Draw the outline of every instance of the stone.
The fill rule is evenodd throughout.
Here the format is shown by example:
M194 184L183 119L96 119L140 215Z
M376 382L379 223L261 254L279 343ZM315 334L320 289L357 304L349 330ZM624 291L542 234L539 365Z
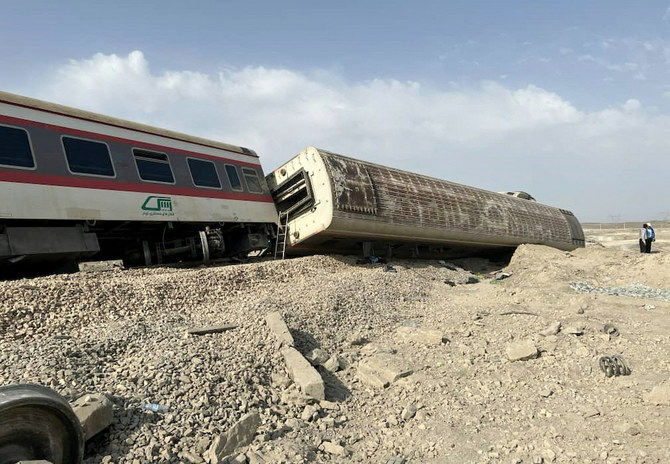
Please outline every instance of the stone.
M556 459L556 454L553 450L549 449L546 449L542 451L541 455L545 462L554 462Z
M426 345L440 345L446 342L447 340L442 331L434 329L429 329L417 327L401 326L396 329L396 335L398 339L407 342L413 342Z
M255 412L248 413L241 417L239 421L234 424L232 428L216 437L207 453L207 457L212 464L219 464L223 459L231 454L238 448L250 444L253 440L260 422L260 417L259 412Z
M558 334L561 328L561 324L560 321L553 321L548 327L543 330L539 332L539 334L546 337Z
M386 353L379 353L367 359L360 361L357 371L357 374L360 380L369 385L382 388L399 379L411 375L414 370L414 366L409 362L397 355L393 355Z
M305 357L312 365L317 366L324 364L330 357L330 354L324 350L320 348L315 348Z
M646 402L656 405L670 405L670 385L656 385L646 397Z
M338 356L335 355L330 357L327 361L325 361L322 365L326 370L332 373L336 372L340 370L341 366L340 360Z
M72 408L83 428L85 440L88 440L95 435L110 426L113 420L112 402L103 394L85 394L70 404Z
M267 325L273 333L281 345L292 347L294 346L294 340L287 326L279 312L274 311L266 314L265 321Z
M635 436L640 434L641 432L640 427L634 424L627 423L624 423L617 425L616 429L621 432L627 434L631 436Z
M590 352L587 347L583 344L582 343L578 343L576 347L574 349L574 354L579 357L585 357L589 356Z
M216 325L204 327L188 329L187 333L193 335L202 335L215 333L219 333L237 328L237 325L231 324L220 324Z
M593 406L587 405L581 409L581 413L584 418L587 418L599 416L601 414L599 410Z
M100 261L82 262L78 264L79 272L98 272L111 271L124 268L123 261L121 260L108 260L106 261Z
M287 347L282 350L282 354L284 358L288 372L291 378L303 394L317 400L321 400L325 399L325 386L323 380L320 375L316 370L295 348Z
M367 343L367 340L364 335L359 332L354 332L347 337L347 341L350 346L358 346L363 345Z
M416 405L410 404L404 408L401 414L401 418L406 421L412 418L416 415L417 409Z
M321 444L321 448L327 453L339 456L344 456L347 454L345 448L338 444L329 441L325 441Z
M585 328L585 323L582 321L570 321L565 324L562 331L565 333L575 335L583 335Z
M506 347L506 355L510 361L517 361L528 360L533 359L538 357L539 353L536 347L532 342L528 341L523 341L521 342L509 343Z

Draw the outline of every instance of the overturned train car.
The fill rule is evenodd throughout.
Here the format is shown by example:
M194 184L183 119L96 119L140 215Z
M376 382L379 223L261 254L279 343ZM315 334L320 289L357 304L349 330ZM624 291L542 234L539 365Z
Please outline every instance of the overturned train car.
M506 252L523 243L542 244L565 250L584 246L584 236L580 223L571 212L545 205L517 196L497 193L362 161L310 147L267 176L268 184L280 215L279 250L289 254L321 252L362 253L379 256L454 257L499 251Z

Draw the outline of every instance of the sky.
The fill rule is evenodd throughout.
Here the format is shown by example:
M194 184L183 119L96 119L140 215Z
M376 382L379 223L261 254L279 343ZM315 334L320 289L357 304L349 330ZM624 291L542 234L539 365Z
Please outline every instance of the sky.
M0 90L45 100L255 149L267 174L309 145L352 157L494 191L527 191L542 203L570 210L583 222L638 221L670 218L670 1L570 0L525 1L375 0L304 1L292 0L201 1L0 0Z

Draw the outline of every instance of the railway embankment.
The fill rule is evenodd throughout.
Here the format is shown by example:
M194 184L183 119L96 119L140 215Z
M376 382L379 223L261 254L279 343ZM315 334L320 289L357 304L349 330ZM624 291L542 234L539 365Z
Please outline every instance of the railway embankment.
M388 264L357 264L355 257L321 256L229 266L188 269L164 268L99 271L0 282L0 384L35 383L52 388L72 402L86 394L104 394L112 404L111 425L87 440L85 463L204 462L270 463L337 462L427 463L450 462L502 463L551 462L665 462L670 408L670 300L653 297L670 288L670 255L662 251L648 255L629 250L594 246L569 252L524 244L507 264L466 258L450 262L394 260ZM302 359L295 364L313 370L323 382L324 399L302 384L283 352L290 344ZM607 376L600 368L600 357L622 355L631 373ZM636 285L647 291L627 293L616 290ZM141 406L152 403L166 407L161 413Z

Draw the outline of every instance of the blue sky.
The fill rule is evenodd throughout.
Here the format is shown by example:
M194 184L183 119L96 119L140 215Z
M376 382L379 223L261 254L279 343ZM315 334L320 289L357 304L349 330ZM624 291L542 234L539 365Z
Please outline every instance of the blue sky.
M670 215L667 150L670 125L670 2L588 1L428 1L414 0L192 2L162 1L0 1L0 61L0 89L254 148L259 153L267 172L310 144L352 156L492 190L527 190L542 202L571 210L582 220L649 220ZM643 186L652 194L640 194Z

